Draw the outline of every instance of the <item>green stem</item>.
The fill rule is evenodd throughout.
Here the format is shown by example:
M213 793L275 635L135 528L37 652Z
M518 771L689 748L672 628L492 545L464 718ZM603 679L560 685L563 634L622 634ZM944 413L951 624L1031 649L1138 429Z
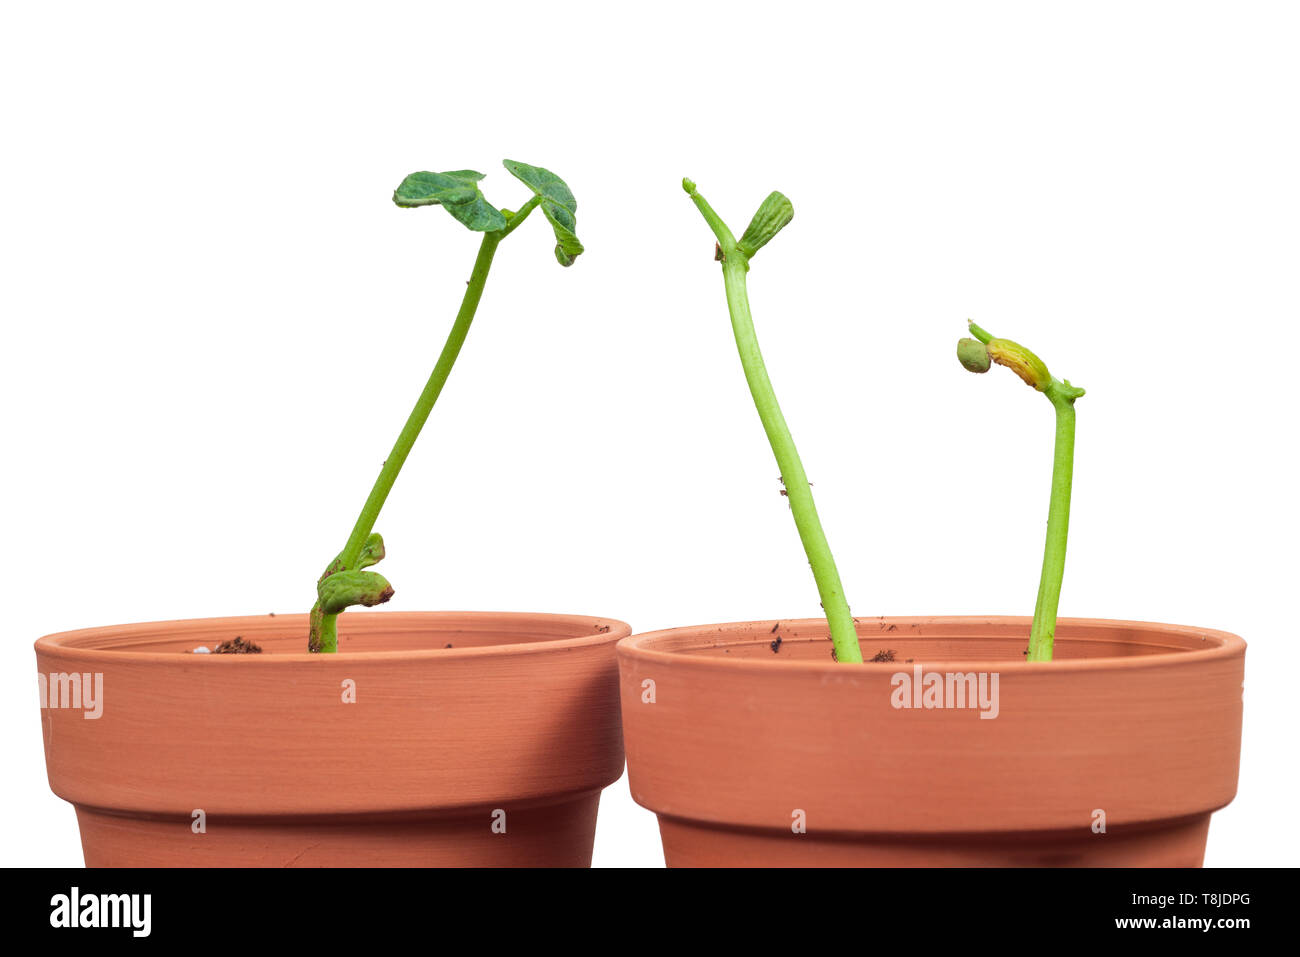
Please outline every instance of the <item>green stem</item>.
M540 203L541 199L539 195L534 194L519 211L510 215L506 210L508 222L506 228L500 232L499 239L503 239L516 229Z
M504 234L500 231L485 233L459 311L436 364L421 394L400 433L357 519L351 534L340 556L342 567L350 569L354 566L402 467L432 410L458 357L478 307L495 252Z
M502 239L537 205L535 198L512 217L504 230L484 233L467 288L455 320L435 366L380 472L342 551L328 573L355 568L367 539L373 531L375 523L400 471L431 412L455 363L477 310L496 250ZM321 615L318 607L313 609L312 634L308 645L313 650L328 653L337 652L337 615Z
M836 565L817 512L809 483L791 433L783 415L765 366L754 327L747 292L748 259L738 247L730 230L688 180L684 186L712 229L722 250L724 283L734 336L749 389L779 468L798 532L814 576L828 624L836 660L845 663L857 663L862 661L856 630Z
M1065 564L1071 499L1076 417L1074 405L1077 391L1054 380L1045 391L1055 410L1056 424L1052 485L1042 569L1027 657L1029 661L1052 661L1057 614Z
M970 333L984 348L966 338L958 343L958 357L963 367L974 373L987 372L992 362L1009 368L1025 382L1048 398L1055 410L1056 426L1052 484L1044 554L1027 655L1029 661L1052 661L1055 630L1066 555L1071 498L1076 418L1074 402L1085 394L1084 389L1053 377L1041 359L1019 343L995 337L971 321L967 321Z

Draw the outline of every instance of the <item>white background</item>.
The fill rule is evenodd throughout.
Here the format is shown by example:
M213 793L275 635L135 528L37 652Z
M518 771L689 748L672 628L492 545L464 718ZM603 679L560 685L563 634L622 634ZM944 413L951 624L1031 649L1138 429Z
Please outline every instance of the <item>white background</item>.
M30 642L49 631L129 621L308 609L319 569L338 549L446 334L477 242L439 209L397 210L389 192L411 170L480 168L489 200L514 209L528 193L499 166L503 156L553 168L575 189L586 256L561 270L540 217L504 243L464 354L381 519L397 607L555 611L620 616L638 628L818 614L817 600L733 347L710 233L678 184L688 174L738 232L773 187L793 198L797 218L754 262L750 287L759 334L857 614L1030 613L1036 588L1051 459L1051 408L1003 369L975 379L952 355L967 316L1038 351L1053 370L1090 390L1080 402L1075 504L1062 614L1180 622L1239 632L1249 641L1240 795L1212 824L1207 865L1297 864L1295 387L1300 153L1296 7L1271 3L657 3L636 12L626 4L8 4L0 25L4 488L4 787L0 795L3 864L80 864L74 814L45 783ZM656 819L630 801L625 778L605 793L595 855L597 865L661 865Z

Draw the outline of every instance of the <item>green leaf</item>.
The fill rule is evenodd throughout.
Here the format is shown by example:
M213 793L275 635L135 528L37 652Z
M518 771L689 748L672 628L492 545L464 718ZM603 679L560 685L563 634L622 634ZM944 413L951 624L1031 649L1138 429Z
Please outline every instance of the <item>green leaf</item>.
M773 191L764 201L754 216L737 245L747 257L752 257L761 247L765 245L792 220L794 214L792 202L779 191Z
M476 183L483 178L483 174L472 171L455 171L446 173L418 172L408 175L394 192L394 202L401 207L464 203L472 200L477 189Z
M485 175L469 169L441 173L417 172L406 177L394 192L393 200L396 205L405 208L433 205L441 205L455 218L470 229L476 231L493 231L506 228L506 220L502 213L486 201L476 183Z
M576 200L566 183L557 175L546 169L515 161L503 160L505 168L523 182L539 197L542 211L552 226L557 242L555 249L557 261L564 266L570 266L585 249L576 236Z
M320 608L323 615L335 615L353 605L373 606L388 601L395 591L384 577L375 572L359 571L339 571L323 579L317 586Z
M501 230L506 227L507 221L502 213L486 201L482 193L476 189L474 198L469 202L452 205L444 204L444 208L455 218L468 228L474 231L487 232Z

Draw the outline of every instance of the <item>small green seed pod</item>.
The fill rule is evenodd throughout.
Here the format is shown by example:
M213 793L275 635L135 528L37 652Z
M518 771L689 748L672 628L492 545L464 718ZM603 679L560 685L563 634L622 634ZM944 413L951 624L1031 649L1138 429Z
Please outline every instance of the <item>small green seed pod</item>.
M738 247L747 257L751 257L792 220L794 214L792 202L780 192L774 190L764 201L754 216L738 243Z
M957 346L957 356L962 366L968 371L975 373L986 373L992 365L988 350L982 342L972 338L961 338Z
M1039 391L1044 391L1051 382L1051 376L1044 362L1027 348L1010 340L993 338L987 344L987 350L992 361L1011 369L1027 384Z

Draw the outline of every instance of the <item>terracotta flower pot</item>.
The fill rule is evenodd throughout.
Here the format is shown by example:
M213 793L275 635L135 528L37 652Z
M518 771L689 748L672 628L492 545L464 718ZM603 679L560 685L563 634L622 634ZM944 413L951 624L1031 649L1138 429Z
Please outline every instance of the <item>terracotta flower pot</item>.
M894 661L846 666L832 662L824 620L770 621L682 628L634 636L619 643L623 721L632 796L658 814L667 865L1070 866L1200 866L1211 814L1235 795L1240 747L1245 642L1230 634L1180 626L1083 619L1060 620L1053 663L1023 661L1030 619L997 617L859 619L863 657L893 651Z
M589 866L600 790L620 777L623 765L614 643L631 632L627 624L607 619L541 614L351 612L343 618L338 655L305 653L306 615L248 617L128 625L51 635L36 642L47 769L53 791L76 806L87 866L362 866L515 865ZM262 646L262 654L189 654L237 635Z

